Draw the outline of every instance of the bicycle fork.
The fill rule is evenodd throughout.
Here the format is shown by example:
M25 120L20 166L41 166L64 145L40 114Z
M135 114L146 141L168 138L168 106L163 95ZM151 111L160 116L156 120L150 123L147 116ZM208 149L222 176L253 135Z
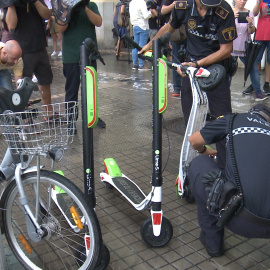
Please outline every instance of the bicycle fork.
M20 196L19 201L22 206L24 210L27 228L28 234L31 239L35 242L39 242L41 240L45 233L43 229L41 227L38 222L38 218L40 211L39 189L40 181L40 158L37 154L37 182L35 190L36 196L36 208L35 217L30 207L28 198L25 193L22 182L22 164L17 164L15 171L15 179L18 189Z

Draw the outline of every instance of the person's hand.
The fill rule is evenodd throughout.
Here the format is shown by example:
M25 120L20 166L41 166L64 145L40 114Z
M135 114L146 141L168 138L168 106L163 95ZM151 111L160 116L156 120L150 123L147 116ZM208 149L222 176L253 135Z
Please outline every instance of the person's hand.
M151 48L151 44L150 43L152 42L150 42L148 43L142 47L141 51L138 52L138 54L143 54L143 53Z
M181 65L186 66L191 66L196 68L196 64L193 62L185 62L181 63ZM180 76L184 77L188 76L186 74L182 73L181 69L179 66L177 69L177 73L178 72Z
M234 11L234 17L237 18L239 17L239 12L238 11Z
M250 16L251 17L247 16L246 19L250 27L250 25L253 25L253 18L254 17Z
M218 154L217 150L212 149L210 146L206 145L206 152L205 150L204 154L214 158L215 156L216 158L217 152Z

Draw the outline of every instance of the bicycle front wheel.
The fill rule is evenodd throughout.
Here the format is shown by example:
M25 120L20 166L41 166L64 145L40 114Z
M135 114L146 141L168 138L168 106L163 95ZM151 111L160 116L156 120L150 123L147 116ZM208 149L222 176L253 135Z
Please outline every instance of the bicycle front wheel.
M8 185L2 199L4 209L3 214L3 223L6 236L9 245L18 260L28 269L94 269L97 263L101 247L101 236L99 224L94 210L89 208L85 202L83 194L74 184L64 177L58 174L51 172L42 170L40 173L40 183L39 192L37 192L37 173L33 172L22 175L22 181L25 193L28 199L28 204L41 228L43 234L41 237L20 202L20 196L15 180ZM35 195L39 193L39 198Z

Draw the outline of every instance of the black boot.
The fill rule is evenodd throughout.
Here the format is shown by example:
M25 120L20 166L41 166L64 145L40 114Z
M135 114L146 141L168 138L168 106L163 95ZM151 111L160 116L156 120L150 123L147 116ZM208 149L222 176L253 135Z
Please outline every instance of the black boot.
M263 89L266 95L270 95L269 83L266 83L266 81L263 87Z
M254 93L254 89L252 83L247 89L242 92L243 94L248 95L250 95L253 91Z

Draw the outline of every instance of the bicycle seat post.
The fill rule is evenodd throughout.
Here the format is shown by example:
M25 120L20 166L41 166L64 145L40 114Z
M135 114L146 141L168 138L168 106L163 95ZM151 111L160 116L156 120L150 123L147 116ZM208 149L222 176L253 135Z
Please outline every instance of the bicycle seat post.
M53 173L54 169L54 161L55 160L51 159L51 169L50 169Z

